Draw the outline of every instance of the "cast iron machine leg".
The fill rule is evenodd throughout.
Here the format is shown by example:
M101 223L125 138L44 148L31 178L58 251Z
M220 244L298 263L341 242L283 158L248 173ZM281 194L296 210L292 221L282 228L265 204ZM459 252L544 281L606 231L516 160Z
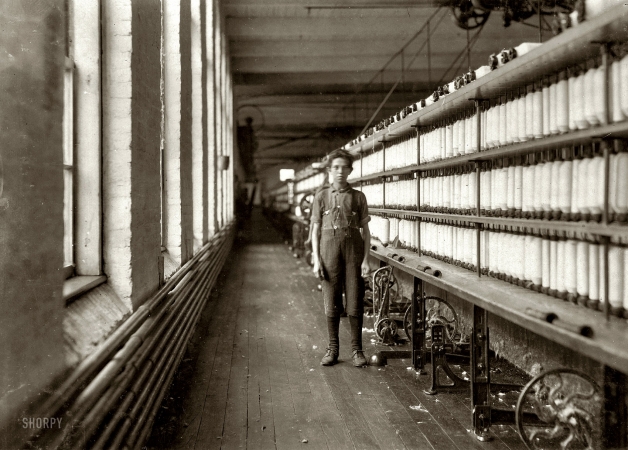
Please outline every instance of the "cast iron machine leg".
M422 294L423 290L422 280L418 278L414 277L413 288L413 292L411 306L411 318L416 318L418 316L422 318L418 324L416 320L411 320L412 348L412 359L414 369L420 374L427 374L424 370L426 361L425 342L425 301Z
M482 441L486 441L490 440L489 429L491 422L490 379L489 350L489 339L488 318L487 311L474 304L473 311L473 326L471 348L471 393L473 413L473 422L474 432L478 440Z
M626 403L627 397L626 375L610 367L604 366L604 396L603 415L602 419L603 423L602 428L603 444L605 449L625 449L628 443L627 434L627 407Z

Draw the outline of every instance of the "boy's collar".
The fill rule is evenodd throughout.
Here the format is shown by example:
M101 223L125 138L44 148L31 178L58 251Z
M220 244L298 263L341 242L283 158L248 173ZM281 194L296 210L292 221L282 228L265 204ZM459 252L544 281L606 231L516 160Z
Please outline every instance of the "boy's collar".
M338 187L334 184L331 185L331 188L332 192L338 192L342 193L347 192L351 190L351 186L348 182L347 185L343 188Z

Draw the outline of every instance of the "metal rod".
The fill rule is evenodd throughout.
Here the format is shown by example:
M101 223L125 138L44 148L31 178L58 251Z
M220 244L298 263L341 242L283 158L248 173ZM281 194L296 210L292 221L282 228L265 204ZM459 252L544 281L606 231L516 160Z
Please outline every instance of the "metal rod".
M610 239L606 236L602 237L602 241L603 239L604 265L603 282L604 290L603 307L606 320L609 321L610 319L609 289L609 243Z
M467 49L466 47L467 55L468 71L472 70L471 69L471 62L470 57L471 59L470 52L471 54L470 35L469 28L467 28L466 31Z
M542 0L538 0L537 12L539 20L539 43L543 43L543 29L542 22L543 18L541 10L542 2Z
M132 315L95 351L82 361L65 382L59 387L54 392L42 407L40 417L54 417L56 412L60 409L103 364L120 345L125 340L140 327L143 322L166 296L170 290L174 288L196 262L209 248L213 247L224 234L226 230L221 230L203 248L166 282L165 286L143 305Z
M610 186L610 151L609 146L607 141L601 141L600 144L603 150L604 166L604 178L603 182L604 194L604 199L603 212L602 223L607 226L609 222L609 208Z
M432 84L431 73L431 37L430 24L430 20L429 18L426 24L427 28L427 55L428 77L428 89L431 89Z

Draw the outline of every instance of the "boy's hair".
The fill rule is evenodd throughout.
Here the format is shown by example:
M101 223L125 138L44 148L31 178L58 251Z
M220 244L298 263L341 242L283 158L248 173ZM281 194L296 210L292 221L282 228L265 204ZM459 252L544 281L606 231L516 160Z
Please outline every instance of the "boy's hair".
M352 168L353 158L353 156L347 151L343 149L338 149L334 150L328 155L327 160L327 167L330 168L333 160L339 158L345 159L348 163L350 168Z

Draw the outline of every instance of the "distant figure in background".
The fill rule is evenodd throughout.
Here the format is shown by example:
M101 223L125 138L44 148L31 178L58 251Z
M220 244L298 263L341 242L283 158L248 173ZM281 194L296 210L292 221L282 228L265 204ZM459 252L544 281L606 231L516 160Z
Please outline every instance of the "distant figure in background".
M369 271L368 259L370 242L370 231L368 225L370 220L366 198L362 192L355 190L348 184L347 179L352 170L353 157L345 150L335 150L329 156L328 170L332 177L332 184L327 188L320 190L314 198L311 221L313 271L322 281L323 292L329 337L329 345L326 353L321 361L322 365L332 365L338 362L340 316L344 309L342 298L343 284L345 288L347 309L350 320L352 354L353 364L358 367L368 364L362 350L363 296L361 291L362 281L361 275L367 275Z

